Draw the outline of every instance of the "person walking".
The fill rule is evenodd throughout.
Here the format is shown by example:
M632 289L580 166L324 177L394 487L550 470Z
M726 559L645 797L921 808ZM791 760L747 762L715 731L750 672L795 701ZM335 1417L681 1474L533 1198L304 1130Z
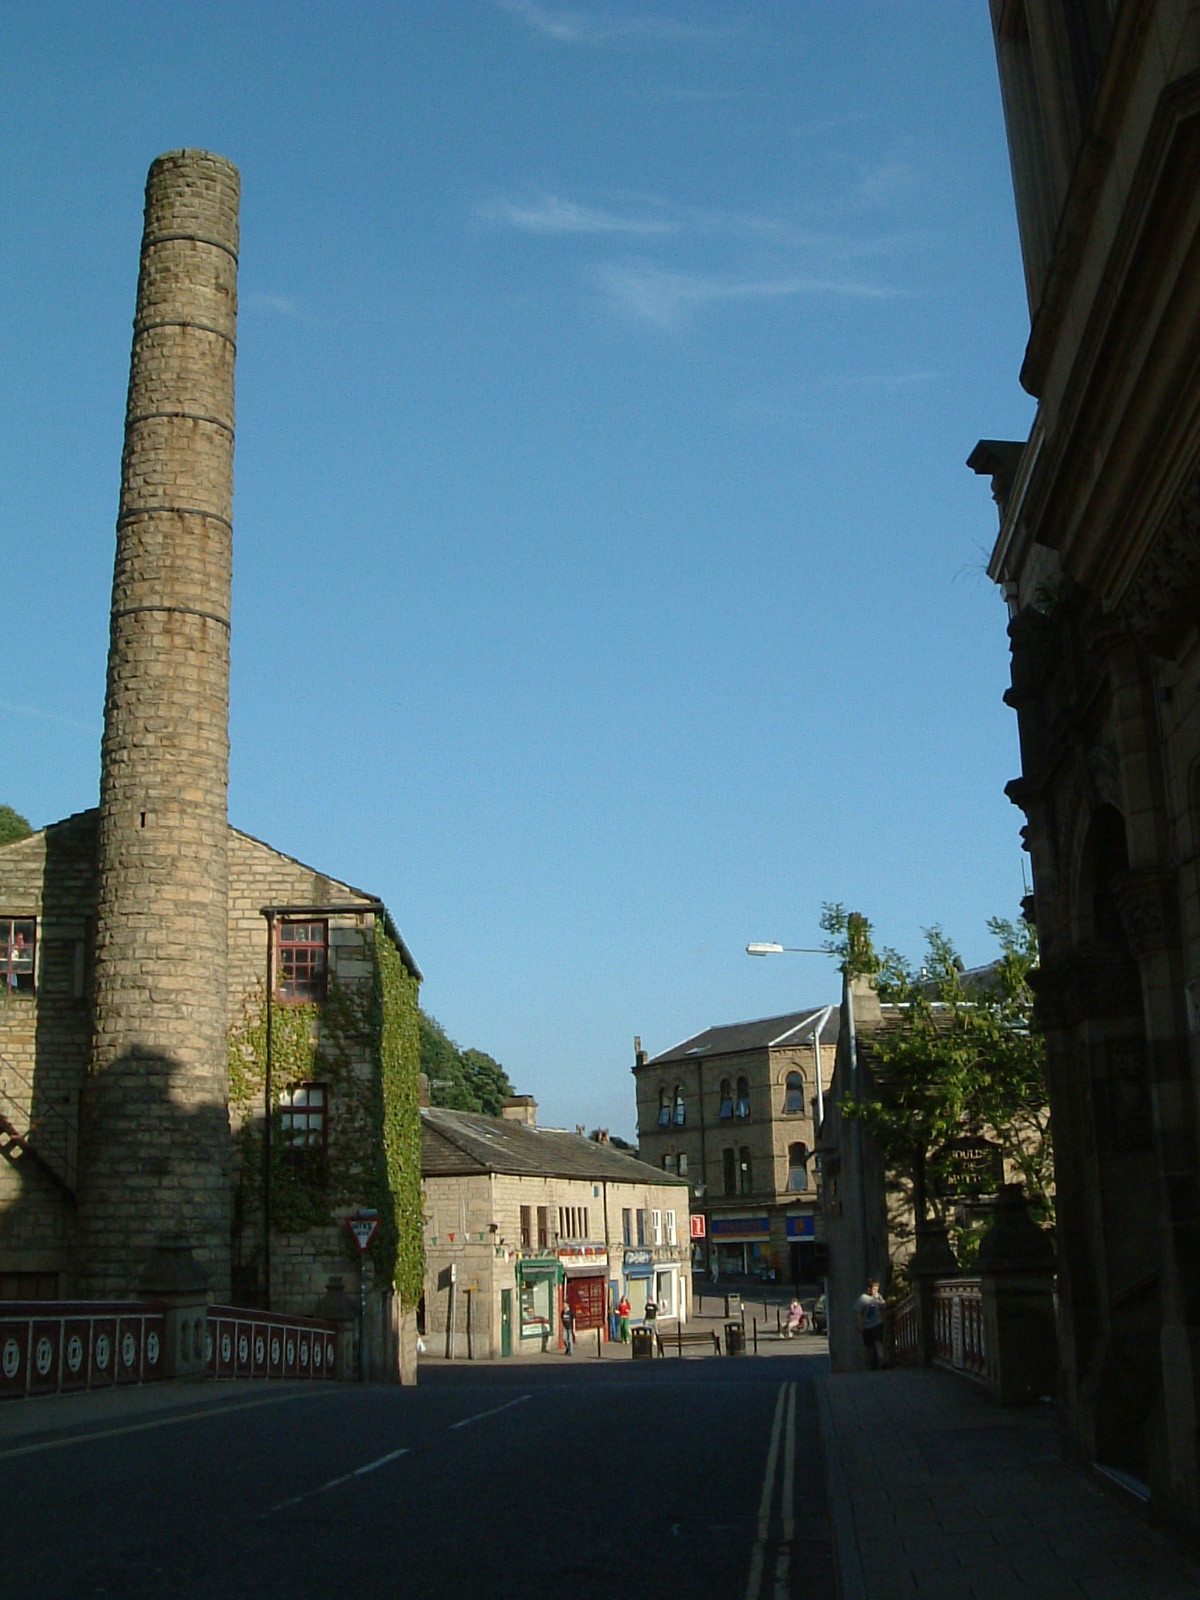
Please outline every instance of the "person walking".
M868 1282L866 1292L859 1296L855 1307L857 1323L863 1340L865 1363L872 1369L877 1369L882 1365L885 1301L879 1291L879 1281L872 1277Z
M628 1343L630 1338L629 1323L631 1307L626 1295L622 1294L617 1306L619 1340L623 1343Z
M568 1299L564 1295L564 1300L561 1317L561 1324L565 1354L569 1357L573 1353L575 1330L575 1314Z

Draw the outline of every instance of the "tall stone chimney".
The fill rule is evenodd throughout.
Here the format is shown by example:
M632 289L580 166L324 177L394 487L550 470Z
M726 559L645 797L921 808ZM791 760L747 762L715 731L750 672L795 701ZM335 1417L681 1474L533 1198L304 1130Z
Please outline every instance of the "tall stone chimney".
M122 468L101 769L93 1046L82 1108L76 1276L80 1293L128 1295L161 1236L169 1233L190 1243L218 1298L229 1297L230 1225L227 1030L227 833L228 717L239 175L228 160L197 150L161 155L148 174Z

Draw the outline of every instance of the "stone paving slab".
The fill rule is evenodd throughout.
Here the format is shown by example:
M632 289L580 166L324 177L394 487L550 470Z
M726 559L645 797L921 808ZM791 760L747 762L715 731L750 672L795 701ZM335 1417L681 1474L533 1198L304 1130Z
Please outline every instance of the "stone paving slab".
M841 1600L1180 1600L1200 1598L1200 1566L1060 1454L1058 1417L1054 1408L999 1408L973 1383L935 1369L905 1370L819 1376L816 1381Z

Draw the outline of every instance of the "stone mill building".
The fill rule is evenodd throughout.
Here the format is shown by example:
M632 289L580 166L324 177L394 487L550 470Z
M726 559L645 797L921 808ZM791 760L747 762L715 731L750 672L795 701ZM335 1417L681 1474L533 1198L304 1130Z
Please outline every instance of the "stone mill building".
M237 168L214 154L185 149L159 157L148 174L121 477L98 805L0 849L0 1298L129 1297L164 1239L189 1247L216 1300L312 1314L332 1277L358 1274L345 1217L368 1206L382 1219L368 1269L375 1364L395 1368L422 1284L416 1000L420 973L382 902L231 828L227 819L229 677L239 182Z

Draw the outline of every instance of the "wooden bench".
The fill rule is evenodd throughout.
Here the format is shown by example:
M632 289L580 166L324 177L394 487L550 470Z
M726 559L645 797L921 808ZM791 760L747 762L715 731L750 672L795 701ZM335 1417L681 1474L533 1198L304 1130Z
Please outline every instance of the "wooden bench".
M706 1353L721 1354L720 1336L713 1330L686 1330L679 1328L666 1336L656 1331L657 1350L660 1357L672 1352L682 1357L685 1349L704 1348Z

